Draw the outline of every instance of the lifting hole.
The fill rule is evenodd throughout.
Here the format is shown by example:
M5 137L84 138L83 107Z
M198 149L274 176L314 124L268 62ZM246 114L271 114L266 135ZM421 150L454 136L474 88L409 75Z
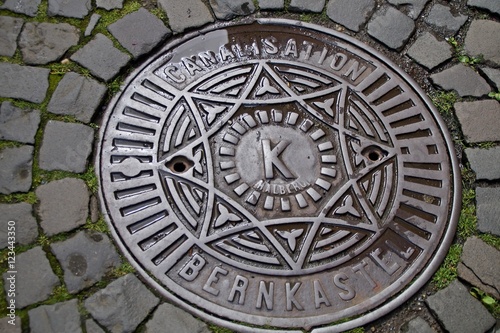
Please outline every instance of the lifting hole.
M169 168L172 172L177 173L184 173L188 171L194 164L192 161L183 156L179 156L174 158L166 164L167 168Z
M370 162L374 162L381 161L386 155L387 157L387 152L378 147L374 146L371 146L366 148L362 151L362 155L366 157Z

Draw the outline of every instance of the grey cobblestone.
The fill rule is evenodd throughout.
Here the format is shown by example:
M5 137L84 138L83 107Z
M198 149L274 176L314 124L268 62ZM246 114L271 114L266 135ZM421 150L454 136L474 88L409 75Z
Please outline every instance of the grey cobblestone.
M44 100L49 86L48 78L50 70L45 68L41 68L7 63L0 63L0 97L8 97L25 100L29 102L40 103Z
M161 20L143 8L142 8L137 11L129 14L109 26L108 27L109 32L136 58L150 51L172 33L167 29Z
M487 68L480 68L480 70L491 82L493 87L498 91L500 91L500 69L490 68L485 67Z
M66 73L58 85L48 105L47 110L52 113L57 114L62 114L73 115L77 119L85 123L89 123L96 109L99 105L107 90L106 86L92 79L83 76L76 73Z
M491 90L491 89L487 82L476 72L471 68L462 64L458 64L441 72L430 76L430 80L437 86L445 90L454 90L462 97L466 97L470 96L475 97L480 97L488 94Z
M206 324L205 324L184 311L170 304L164 303L159 306L155 311L152 318L146 323L146 328L144 333L155 333L159 332L166 333L211 333Z
M6 248L8 245L8 235L9 221L14 221L16 243L23 245L27 245L35 241L38 236L38 226L35 218L34 218L31 205L27 203L17 203L15 204L0 204L0 215L2 219L0 222L0 249Z
M0 139L33 144L35 141L35 137L40 121L40 110L30 110L14 107L11 102L5 101L0 106Z
M500 38L497 37L500 35L500 23L488 20L474 20L471 24L467 33L464 44L467 52L474 56L482 56L484 60L497 66L500 65Z
M484 9L488 10L493 13L500 15L500 2L497 0L467 0L467 5Z
M375 0L329 0L327 7L327 16L333 21L344 26L349 29L358 32L364 23L365 24L369 17L375 6Z
M105 332L95 321L91 319L87 319L85 322L86 330L87 333L105 333Z
M464 135L467 142L473 143L489 141L500 141L500 130L498 132L500 116L500 103L493 100L482 100L484 101L464 102L455 103L454 108L462 129Z
M87 160L91 153L94 135L93 129L87 126L81 124L60 122L51 120L47 124L45 128L42 144L39 155L39 167L45 170L59 170L80 173L84 172L86 168Z
M32 174L33 146L20 146L22 147L10 148L6 148L0 151L0 193L5 194L9 194L17 192L28 192L31 187L32 181Z
M4 4L0 8L1 9L6 9L16 13L23 14L33 17L37 14L40 3L41 5L41 0L6 0Z
M404 325L401 331L401 332L412 333L436 333L424 319L420 317L416 317Z
M385 7L376 12L368 24L368 34L394 50L402 48L413 33L415 28L415 24L412 19L396 9L392 7Z
M478 224L478 230L485 233L491 233L495 235L500 236L500 221L497 216L500 216L500 207L498 203L500 202L500 188L489 188L478 187L476 190L477 212Z
M229 20L237 16L248 15L255 11L255 7L252 0L210 0L210 4L213 10L216 17L221 20Z
M259 0L259 8L262 10L276 10L283 9L284 7L284 0Z
M169 24L174 32L181 32L189 28L194 28L199 27L214 21L214 19L208 7L200 0L185 0L181 2L174 0L158 0L158 3L161 7L166 12L169 19Z
M89 195L86 184L82 180L73 178L67 178L58 180L39 186L35 192L39 200L38 212L41 222L41 226L45 233L49 236L64 232L70 231L85 224L88 215Z
M16 308L20 309L25 307L48 299L54 288L60 284L59 280L52 270L45 253L41 247L36 247L16 256L16 266L17 274L15 284L15 296ZM8 273L4 273L3 276L6 293L9 289L10 284L8 279L11 275Z
M496 147L489 149L469 148L465 149L465 153L471 165L472 170L476 173L476 178L479 180L493 180L500 179L500 168L498 167L500 164L500 147Z
M0 319L0 332L5 333L22 333L21 324L21 318L17 316L12 319L9 317L5 317ZM13 325L10 323L8 323L12 321L16 325Z
M52 23L34 23L30 22L25 24L19 39L19 46L25 63L30 64L42 65L59 60L71 46L78 45L80 31L72 25L65 23L54 24Z
M17 39L21 31L22 27L24 23L24 20L20 18L15 18L7 16L0 16L0 56L4 56L11 57L14 55L17 48Z
M70 333L81 333L82 331L80 323L80 315L78 311L78 301L75 299L72 300L51 305L44 305L31 310L28 312L30 320L30 325L31 333L63 333L61 332Z
M88 14L91 7L91 0L48 0L48 10L47 14L50 16L61 16L75 18L84 18Z
M289 9L290 11L301 12L314 12L318 13L322 11L325 5L325 0L291 0L291 1L289 5Z
M125 0L96 0L96 4L97 8L103 8L109 11L110 10L119 8L123 8L123 1Z
M454 33L456 33L467 20L467 16L459 14L455 16L451 12L450 7L439 4L435 4L432 8L429 14L425 20L428 24L435 26L439 28L443 28Z
M450 45L445 41L438 41L430 32L426 32L416 40L410 48L407 53L414 60L421 65L431 70L446 61L452 58L452 49Z
M394 5L409 5L410 9L407 15L413 19L419 18L418 17L424 8L425 6L429 1L430 0L388 0L388 2Z
M92 32L99 21L101 17L101 15L94 13L91 17L87 26L84 34L86 37L91 35L92 33Z

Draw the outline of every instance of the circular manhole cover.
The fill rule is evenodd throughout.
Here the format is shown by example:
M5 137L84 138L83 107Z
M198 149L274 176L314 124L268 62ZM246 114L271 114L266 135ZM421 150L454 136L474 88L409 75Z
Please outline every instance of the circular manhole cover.
M420 89L402 71L364 45L344 35L317 26L282 20L262 20L253 23L213 27L168 43L161 52L136 71L108 109L103 126L97 164L100 175L102 200L112 231L120 247L149 283L170 299L196 315L240 331L256 331L255 325L285 330L315 329L316 333L339 330L369 322L402 303L428 280L446 253L454 232L459 209L460 177L450 141L442 121Z

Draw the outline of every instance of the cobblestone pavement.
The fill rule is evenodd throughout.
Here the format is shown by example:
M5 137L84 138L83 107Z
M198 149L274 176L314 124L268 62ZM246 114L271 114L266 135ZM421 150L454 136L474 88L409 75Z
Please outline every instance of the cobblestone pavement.
M169 304L143 284L115 247L97 205L92 153L103 110L129 71L166 40L180 33L222 20L239 20L243 17L284 17L315 23L349 34L382 52L412 76L431 97L450 128L461 164L464 189L463 209L455 241L442 267L427 286L405 304L388 316L355 331L364 332L499 332L500 258L500 145L500 0L290 0L156 0L131 1L127 0L0 0L0 250L0 271L3 275L0 290L0 332L227 332L202 321ZM15 284L9 270L9 221L15 221L16 235L16 317L9 317L10 288Z

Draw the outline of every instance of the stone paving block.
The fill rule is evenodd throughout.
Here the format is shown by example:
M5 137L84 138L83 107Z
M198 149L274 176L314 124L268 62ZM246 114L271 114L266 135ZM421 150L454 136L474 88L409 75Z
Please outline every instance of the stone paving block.
M404 324L400 332L411 333L436 333L424 319L420 317L417 317Z
M455 16L451 13L450 7L439 4L435 4L431 9L431 10L424 20L429 24L435 26L439 28L443 28L454 33L456 33L462 26L466 22L468 18L467 16L459 14Z
M28 192L31 187L32 181L32 168L33 152L34 150L32 146L22 146L20 147L0 149L0 193L5 194L9 194L17 192Z
M459 121L461 125L462 131L468 143L473 143L489 141L500 141L500 131L498 130L500 127L500 103L494 100L483 100L485 101L463 102L455 103L454 108Z
M445 90L454 90L462 97L480 97L488 94L491 90L491 88L483 77L482 77L470 67L460 63L454 66L436 74L434 74L429 77L433 84Z
M15 268L17 272L15 275L15 300L16 308L20 309L25 307L48 299L54 288L60 284L59 280L52 270L45 253L40 246L16 255L16 264ZM7 272L3 274L4 284L4 288L7 295L10 288L11 274Z
M80 19L85 17L89 12L92 8L90 0L48 0L48 9L47 14L50 16L60 16L76 18Z
M21 318L16 316L14 318L6 317L0 319L0 332L5 333L22 333L21 324Z
M38 236L38 226L35 218L34 218L31 205L23 202L24 203L8 204L0 204L0 215L2 219L0 222L0 249L6 248L8 245L8 241L9 231L14 231L16 243L22 245L28 245L35 241ZM13 220L14 224L8 223Z
M284 0L259 0L259 8L262 10L276 10L283 9L284 7Z
M481 303L471 295L467 289L459 282L455 280L446 288L427 298L426 303L434 314L437 320L442 324L446 331L456 333L485 332L494 326L496 321Z
M30 110L14 107L10 101L5 101L0 106L0 139L34 144L35 140L35 136L40 122L40 110Z
M76 293L86 288L91 286L102 278L111 268L119 266L121 262L119 256L108 238L105 234L97 233L89 233L82 231L73 237L62 242L59 242L51 245L52 252L54 253L61 265L64 271L64 280L69 293Z
M492 85L492 87L496 88L497 91L500 91L500 69L491 68L485 67L487 68L480 68L480 70L488 79Z
M500 215L500 188L489 188L478 187L476 190L477 214L478 222L478 228L481 232L490 233L500 236L500 221L498 218Z
M49 84L48 80L50 69L44 68L40 68L0 62L0 97L9 97L24 100L35 103L40 103L44 101Z
M89 123L94 113L99 105L107 90L106 86L96 81L73 72L70 72L65 74L59 83L48 105L47 110L52 113L57 114L62 114L73 115L77 119L85 123Z
M248 15L255 12L255 7L253 1L249 0L209 0L211 6L217 19L224 20L229 20L237 16L243 16Z
M145 333L154 333L158 332L167 333L211 333L206 324L199 320L198 320L186 312L170 304L164 303L159 306L154 313L152 318L146 323Z
M70 47L78 44L80 31L75 27L66 23L53 24L44 22L40 23L29 22L25 24L19 39L19 46L25 63L30 64L43 65L60 59Z
M64 179L53 181L49 183L41 185L36 189L37 198L39 199L38 214L41 220L41 226L47 235L51 236L58 233L70 231L85 224L88 215L89 195L87 186L83 180L74 178L64 178Z
M360 30L361 26L365 24L369 17L375 6L375 0L329 0L327 7L327 16L333 21L344 26L349 29L357 32Z
M81 124L60 122L51 120L46 125L41 148L39 155L39 167L45 170L57 170L68 171L76 173L80 173L84 172L86 168L87 160L91 153L94 136L94 132L92 128Z
M500 179L500 147L496 147L488 149L470 148L465 149L466 155L471 165L472 170L476 173L476 178L479 180L493 180Z
M95 321L91 319L87 319L85 322L86 330L87 333L105 333L105 332Z
M101 15L94 13L93 13L91 17L84 33L84 34L86 37L91 35L94 29L101 17Z
M130 56L122 52L113 46L113 42L108 38L102 34L97 34L92 40L70 57L72 60L89 69L92 74L106 81L110 80L127 64L130 59Z
M426 32L421 36L420 36L410 48L407 53L408 55L421 65L431 70L444 62L448 60L452 57L453 53L451 46L445 41L438 41L430 32Z
M417 19L420 14L429 0L388 0L388 2L394 5L401 5L405 6L406 5L410 6L409 13L408 11L408 16L412 18L413 19Z
M41 0L6 0L3 5L0 9L6 9L16 13L24 14L32 17L36 16Z
M495 65L500 65L500 38L497 37L500 35L500 23L488 20L476 20L471 23L464 42L465 51L474 56L478 56L482 55L484 59L487 63L491 63Z
M165 26L161 20L143 8L142 8L137 11L129 14L109 26L108 27L109 32L136 58L151 51L158 44L171 35L171 31L167 28Z
M214 21L214 19L208 7L200 0L186 0L182 1L172 0L159 0L158 3L161 8L166 12L169 20L169 24L172 30L176 32L182 32L189 28L199 27Z
M0 56L4 56L11 57L14 55L17 48L17 39L21 31L21 29L24 23L24 19L5 16L0 16Z
M467 5L479 8L488 10L493 13L500 15L500 2L497 0L467 0Z
M125 0L96 0L96 4L97 8L103 8L109 11L110 10L120 8L120 9L123 8L123 1Z
M412 34L415 28L415 24L413 20L393 7L385 7L376 12L368 24L368 34L372 37L378 40L392 49L399 49L403 47Z
M148 316L150 312L159 302L158 298L151 293L133 274L128 274L111 283L104 289L100 290L88 298L85 302L85 307L94 319L113 333L121 332L126 333L133 332L140 323Z
M78 302L75 298L71 300L51 305L46 305L40 306L29 311L28 313L30 321L30 325L31 333L60 333L65 332L70 333L81 333L82 331L80 320L80 315L78 309Z
M500 269L500 251L489 245L477 237L472 237L467 239L464 245L460 263L458 269L458 273L461 278L498 299L500 298ZM481 261L477 259L481 257Z
M291 1L288 8L290 11L301 12L314 12L318 13L322 11L325 5L325 0L291 0Z

